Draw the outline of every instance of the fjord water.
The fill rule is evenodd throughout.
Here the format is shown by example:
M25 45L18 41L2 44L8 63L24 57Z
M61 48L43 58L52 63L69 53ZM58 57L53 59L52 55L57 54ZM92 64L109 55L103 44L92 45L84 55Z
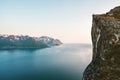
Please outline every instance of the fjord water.
M82 80L82 75L85 68L88 65L91 60L92 56L91 51L91 45L87 44L64 44L60 46L57 46L49 48L32 50L0 50L0 80Z

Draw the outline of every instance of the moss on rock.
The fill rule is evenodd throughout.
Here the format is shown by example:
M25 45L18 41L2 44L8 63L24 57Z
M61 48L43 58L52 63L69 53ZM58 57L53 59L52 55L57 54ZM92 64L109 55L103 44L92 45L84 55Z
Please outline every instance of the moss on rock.
M99 15L94 15L93 17L92 34L93 50L93 59L92 61L88 66L84 72L83 76L83 80L120 80L120 6L118 7L117 7L113 9L109 12L105 14Z

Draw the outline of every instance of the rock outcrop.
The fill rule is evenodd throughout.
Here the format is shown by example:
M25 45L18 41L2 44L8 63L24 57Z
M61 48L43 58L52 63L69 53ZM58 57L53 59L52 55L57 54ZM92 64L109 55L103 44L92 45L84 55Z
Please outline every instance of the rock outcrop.
M20 35L22 36L14 35L0 35L0 49L29 49L44 48L54 46L61 45L62 43L60 40L52 38L47 36L37 37L24 36Z
M97 15L93 15L93 21L91 35L92 35L93 51L93 58L91 62L86 69L83 74L83 80L120 80L120 6L119 6L117 7L116 7L109 12L105 14Z

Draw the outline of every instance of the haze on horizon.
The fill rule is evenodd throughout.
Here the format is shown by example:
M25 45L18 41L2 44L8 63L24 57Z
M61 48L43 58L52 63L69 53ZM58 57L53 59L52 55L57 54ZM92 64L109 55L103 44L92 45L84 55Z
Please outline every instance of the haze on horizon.
M92 1L88 0L0 0L0 34L13 34L18 35L23 34L21 35L40 36L49 36L51 37L60 39L62 42L67 43L91 43L91 34L92 18L92 14L100 14L104 13L117 6L119 6L120 2L119 0L90 0Z

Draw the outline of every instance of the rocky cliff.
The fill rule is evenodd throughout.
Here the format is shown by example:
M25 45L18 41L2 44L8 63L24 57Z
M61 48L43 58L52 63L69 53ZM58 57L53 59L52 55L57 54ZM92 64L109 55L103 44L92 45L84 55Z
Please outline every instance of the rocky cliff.
M83 76L83 80L120 80L120 6L119 6L117 7L116 7L105 14L97 15L93 15L93 21L91 35L92 35L93 51L93 58L91 62L88 66L84 72Z

